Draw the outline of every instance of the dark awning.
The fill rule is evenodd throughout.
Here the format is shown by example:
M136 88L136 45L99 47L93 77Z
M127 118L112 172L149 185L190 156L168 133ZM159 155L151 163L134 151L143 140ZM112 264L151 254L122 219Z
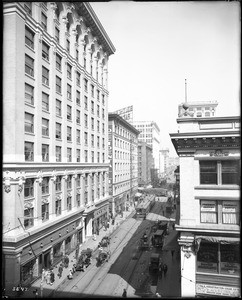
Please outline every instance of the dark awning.
M201 241L202 240L208 241L213 243L228 244L239 244L240 242L240 238L233 237L229 237L213 236L209 236L199 235L201 236L196 236L195 239L196 241L199 240Z

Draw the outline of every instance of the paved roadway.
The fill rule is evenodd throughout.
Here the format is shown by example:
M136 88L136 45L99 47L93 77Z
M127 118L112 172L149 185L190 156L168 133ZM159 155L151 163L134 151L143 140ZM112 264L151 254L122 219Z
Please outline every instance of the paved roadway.
M127 297L135 297L154 296L159 286L159 290L164 289L164 284L159 283L158 276L149 274L149 260L151 252L162 252L156 248L151 248L146 251L139 250L139 244L140 238L145 231L149 235L151 231L151 227L157 219L158 215L162 215L164 203L156 202L151 212L145 220L137 220L134 218L129 218L119 226L115 232L111 236L110 248L111 254L110 260L101 266L97 266L96 258L98 253L94 253L91 265L87 268L85 272L76 272L73 279L66 281L66 283L58 288L53 296L56 298L60 297L103 297L107 296L114 297L122 297L123 289L127 289ZM172 274L172 268L168 267L168 273ZM166 291L166 296L170 293Z

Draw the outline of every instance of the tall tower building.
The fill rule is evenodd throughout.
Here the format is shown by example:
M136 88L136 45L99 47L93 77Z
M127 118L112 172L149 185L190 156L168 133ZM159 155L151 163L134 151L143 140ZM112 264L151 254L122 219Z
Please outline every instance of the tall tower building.
M139 142L144 142L151 146L152 148L152 152L154 159L154 164L153 168L157 169L158 173L160 173L159 165L159 161L160 141L160 130L156 122L152 121L133 121L133 125L136 129L140 131L139 137L138 138Z
M115 52L115 48L90 5L86 2L5 2L3 8L4 23L3 42L3 203L3 279L5 288L16 286L20 283L26 285L32 282L41 275L42 270L56 265L64 255L79 247L86 237L95 233L109 217L109 191L108 180L109 170L108 147L108 57Z

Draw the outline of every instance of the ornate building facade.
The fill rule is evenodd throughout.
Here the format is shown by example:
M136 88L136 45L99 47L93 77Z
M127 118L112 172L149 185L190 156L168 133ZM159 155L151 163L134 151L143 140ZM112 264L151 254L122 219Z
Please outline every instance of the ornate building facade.
M138 145L138 183L139 187L146 187L150 185L151 183L151 171L153 163L152 148L151 146L144 142L139 142Z
M64 255L79 247L86 237L95 233L109 217L109 190L108 181L109 171L108 148L108 59L116 51L113 45L89 3L78 2L74 3L62 2L7 2L3 8L4 23L3 44L3 207L3 283L5 288L15 286L19 283L26 285L40 276L42 269L57 264Z
M110 211L113 216L120 213L134 203L134 197L138 189L138 137L139 131L117 114L109 113L109 157L110 161L109 184L109 195L111 196L110 207Z
M203 117L195 118L185 114L177 119L179 132L170 134L172 142L180 159L179 176L180 190L178 194L180 203L179 222L176 226L180 248L181 266L181 291L182 297L209 297L213 296L236 297L240 295L240 251L239 247L240 235L240 117Z

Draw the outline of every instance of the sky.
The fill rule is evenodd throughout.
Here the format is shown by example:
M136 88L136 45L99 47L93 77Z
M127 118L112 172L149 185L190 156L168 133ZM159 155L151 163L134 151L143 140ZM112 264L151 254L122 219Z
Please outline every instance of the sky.
M155 121L160 128L161 148L170 148L170 156L177 156L168 134L177 132L178 104L185 102L185 78L187 82L187 101L215 101L219 103L217 109L217 116L240 116L240 9L239 2L218 1L154 2L111 1L109 2L89 2L116 49L115 53L109 57L108 68L109 112L133 105L135 121Z

